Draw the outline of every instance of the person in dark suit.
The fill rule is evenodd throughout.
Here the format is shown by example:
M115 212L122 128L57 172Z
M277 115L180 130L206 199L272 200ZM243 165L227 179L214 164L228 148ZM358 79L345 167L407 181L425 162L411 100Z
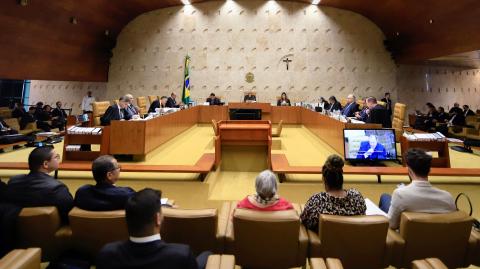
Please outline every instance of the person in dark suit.
M475 115L474 111L470 109L468 105L463 105L463 113L464 117L470 116L474 116Z
M460 108L458 103L454 103L454 105L449 111L450 116L451 118L454 114L459 113L463 113L463 110Z
M342 115L346 117L354 117L356 112L360 109L358 109L358 104L356 103L356 99L354 95L353 94L349 94L347 97L347 103L345 107L343 108Z
M327 100L326 101L324 97L320 97L320 106L324 105L323 106L323 110L329 110L330 106L330 105Z
M175 93L172 92L170 97L167 100L166 106L170 108L178 108L181 106L179 105L181 104L177 103L176 98L177 97Z
M221 105L221 103L220 99L216 97L214 93L211 93L209 97L206 99L206 103L207 102L211 105Z
M159 101L157 98L156 100L152 102L149 108L148 113L154 113L157 107L158 108L165 108L166 106L167 101L167 97L166 96L162 96Z
M390 128L391 126L391 122L390 118L389 118L385 108L381 105L377 104L377 99L374 97L370 97L366 99L366 100L368 108L368 116L366 120L366 123L382 124L383 129L384 128Z
M126 110L128 104L125 100L125 97L121 97L119 100L118 104L116 104L109 106L104 115L100 118L102 127L103 126L111 125L110 124L112 120L129 120L133 117L132 116L127 109Z
M291 106L291 103L287 96L288 95L284 92L282 92L280 99L277 100L277 106Z
M52 110L51 114L52 118L52 126L55 128L59 128L60 131L64 130L66 122L67 122L67 117L68 117L66 113L62 108L62 104L61 101L57 101L56 104L56 108Z
M42 102L39 102L36 109L35 116L37 120L37 126L38 128L43 130L43 131L47 132L51 131L52 128L54 128L50 123L52 119L51 112L51 106L47 105L43 106L43 108L39 108L39 104Z
M139 115L140 113L140 108L134 105L133 102L134 98L132 94L126 94L124 97L125 100L127 104L127 107L125 108L128 113L133 116L134 115Z
M341 106L340 102L338 102L335 96L331 96L329 99L329 105L330 103L329 111L332 112L337 110L341 111L342 110L342 106Z
M356 159L382 160L386 159L387 157L387 152L385 148L382 144L378 143L377 139L375 135L370 135L368 141L362 141L358 152L357 155Z
M437 118L439 123L446 123L448 120L449 116L445 111L444 107L440 106L439 108L438 106L438 114Z
M357 120L364 121L365 123L368 117L368 107L366 103L366 98L362 98L363 105L360 111L355 112L355 116Z
M85 185L79 188L76 193L74 202L75 206L85 210L96 211L107 211L124 209L127 201L135 192L134 190L128 187L118 187L114 184L118 181L120 174L120 166L115 158L109 155L104 155L95 159L92 164L92 173L96 182L96 186L90 185Z
M16 102L12 111L12 118L21 118L26 112L22 104L18 102Z
M23 115L20 120L20 128L21 130L25 129L28 124L29 123L36 122L35 114L36 110L36 107L32 107L34 106L30 107L28 113L23 114Z
M56 153L53 147L40 147L33 149L29 156L28 161L30 171L29 174L15 176L10 179L7 186L6 197L7 201L22 207L56 206L58 210L63 223L68 223L68 214L73 206L73 198L68 189L64 184L48 174L58 169L60 155Z
M392 100L390 98L390 94L388 91L386 94L385 92L384 98L381 99L381 101L385 103L385 107L388 115L390 118L392 115Z
M170 244L160 239L160 230L162 219L162 215L160 203L161 193L152 189L147 188L135 193L127 202L125 207L127 227L130 238L128 241L120 241L107 244L102 248L97 257L96 268L101 269L140 268L148 269L152 268L183 268L190 269L205 268L207 259L211 252L205 252L195 259L189 246L181 244Z
M256 94L255 96L252 92L248 92L248 94L244 96L244 102L256 102Z

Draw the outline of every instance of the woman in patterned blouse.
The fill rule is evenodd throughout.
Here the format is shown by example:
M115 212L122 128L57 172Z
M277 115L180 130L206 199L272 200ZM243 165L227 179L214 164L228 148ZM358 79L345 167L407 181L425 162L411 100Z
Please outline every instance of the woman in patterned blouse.
M355 189L343 190L343 170L344 162L340 156L336 155L330 155L327 159L322 169L322 176L326 192L321 192L313 195L306 204L304 210L301 215L301 221L307 228L314 231L318 231L319 218L319 214L343 215L345 216L360 215L364 215L366 210L365 200L359 191Z

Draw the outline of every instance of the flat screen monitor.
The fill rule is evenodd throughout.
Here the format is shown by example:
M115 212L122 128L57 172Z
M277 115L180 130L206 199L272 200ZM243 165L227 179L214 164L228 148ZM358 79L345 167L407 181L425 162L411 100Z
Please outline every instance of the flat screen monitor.
M262 116L262 112L261 109L231 109L229 110L230 120L261 120Z
M397 155L394 129L344 129L344 155L346 160L351 161L357 161L361 162L393 160L397 160Z

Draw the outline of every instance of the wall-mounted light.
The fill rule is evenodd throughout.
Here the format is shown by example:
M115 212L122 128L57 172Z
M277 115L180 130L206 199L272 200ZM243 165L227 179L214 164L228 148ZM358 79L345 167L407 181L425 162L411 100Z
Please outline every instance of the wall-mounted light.
M78 21L76 17L71 17L70 19L70 23L75 25L78 24Z
M27 6L28 4L28 0L19 0L18 3L22 6Z

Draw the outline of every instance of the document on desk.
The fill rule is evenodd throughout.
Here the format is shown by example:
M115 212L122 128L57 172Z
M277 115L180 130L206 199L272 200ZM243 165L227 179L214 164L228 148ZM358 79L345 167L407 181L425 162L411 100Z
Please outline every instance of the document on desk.
M383 211L374 203L369 199L367 198L365 198L366 207L367 207L366 211L366 215L381 215L387 217L387 213L386 213Z

